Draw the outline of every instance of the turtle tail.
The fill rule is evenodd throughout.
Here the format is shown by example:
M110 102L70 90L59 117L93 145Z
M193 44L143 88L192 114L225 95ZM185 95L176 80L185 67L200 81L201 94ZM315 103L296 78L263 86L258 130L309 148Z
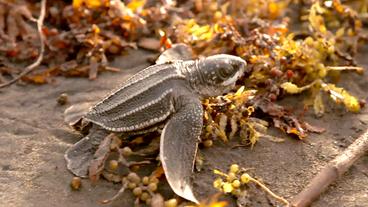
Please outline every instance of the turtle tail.
M65 153L64 157L67 163L67 169L71 171L75 175L81 177L88 177L88 172L89 166L94 157L94 155L101 141L105 138L108 133L104 130L100 128L96 127L92 127L89 134L76 143L68 149Z

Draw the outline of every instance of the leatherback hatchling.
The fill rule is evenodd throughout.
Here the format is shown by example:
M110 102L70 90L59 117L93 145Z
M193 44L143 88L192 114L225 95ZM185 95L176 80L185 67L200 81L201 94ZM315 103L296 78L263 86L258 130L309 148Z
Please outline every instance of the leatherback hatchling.
M235 87L235 83L245 70L246 62L239 57L224 54L220 54L197 60L174 60L169 62L148 67L134 75L123 83L120 87L91 108L83 118L93 124L88 135L68 149L65 155L67 166L75 175L83 177L88 174L88 167L98 146L104 137L112 132L127 134L140 134L156 130L160 125L165 124L160 139L160 159L169 184L176 194L194 202L198 202L193 194L189 179L193 169L199 139L203 124L203 111L201 99L224 94Z

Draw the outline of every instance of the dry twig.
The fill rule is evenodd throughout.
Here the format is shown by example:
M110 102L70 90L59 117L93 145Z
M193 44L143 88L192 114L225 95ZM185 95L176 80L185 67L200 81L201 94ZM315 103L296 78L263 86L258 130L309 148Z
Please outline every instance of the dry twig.
M365 154L368 150L368 129L358 138L346 149L339 155L334 159L327 164L310 182L308 186L301 192L292 199L291 205L294 207L304 207L308 206L315 200L326 190L329 185L344 174L350 167L355 161Z
M249 177L251 181L255 183L259 186L267 193L272 197L277 200L285 204L285 206L289 206L289 202L284 198L280 196L279 196L272 192L269 188L259 181L258 180L251 177Z
M8 82L4 83L0 85L0 88L3 88L9 86L14 83L20 79L24 76L31 72L38 66L39 66L43 58L44 50L45 50L45 46L44 44L45 38L42 31L43 23L45 17L46 11L46 0L42 0L41 3L40 15L38 19L37 20L37 27L40 40L40 50L39 55L36 61L30 65L29 65L25 68L23 72L13 79Z
M355 71L359 73L363 73L364 71L365 70L361 67L351 66L327 66L328 71L329 70L342 71L352 70Z

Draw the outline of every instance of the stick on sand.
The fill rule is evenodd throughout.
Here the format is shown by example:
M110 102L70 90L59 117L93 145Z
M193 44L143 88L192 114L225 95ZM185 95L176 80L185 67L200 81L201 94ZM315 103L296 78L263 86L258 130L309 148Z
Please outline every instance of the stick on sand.
M355 161L365 154L368 150L368 129L359 137L347 148L343 152L330 162L312 179L307 187L301 192L294 197L291 202L291 206L296 207L304 207L308 206L315 200L326 190L329 185L344 174L351 166Z

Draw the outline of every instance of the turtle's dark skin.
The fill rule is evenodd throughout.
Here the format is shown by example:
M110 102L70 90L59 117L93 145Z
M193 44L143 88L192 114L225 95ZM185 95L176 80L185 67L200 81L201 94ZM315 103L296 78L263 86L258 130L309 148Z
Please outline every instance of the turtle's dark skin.
M192 191L189 179L193 169L197 147L203 124L203 111L201 99L224 94L233 88L237 79L244 73L246 62L241 58L230 55L220 54L197 60L191 60L185 61L175 60L171 62L151 66L139 72L123 83L120 87L90 109L83 119L92 123L92 127L87 136L68 149L65 155L68 169L78 176L85 177L88 172L88 167L98 146L103 138L112 132L123 134L140 134L155 130L159 125L164 125L160 143L160 159L168 182L176 194L194 202L198 202Z

